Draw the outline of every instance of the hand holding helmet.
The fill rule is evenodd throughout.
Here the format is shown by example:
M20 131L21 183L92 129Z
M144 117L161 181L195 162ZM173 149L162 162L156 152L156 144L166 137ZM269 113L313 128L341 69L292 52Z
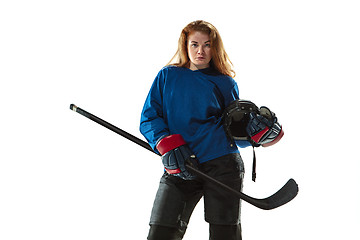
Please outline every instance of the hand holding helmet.
M275 113L271 112L269 108L265 107L260 107L259 114L252 111L249 115L249 121L246 128L246 131L253 142L262 146L267 147L275 144L281 139L284 134L282 127L278 122Z
M269 108L263 106L259 108L253 103L251 101L238 99L232 102L225 110L223 114L223 122L225 131L230 140L233 142L240 140L245 140L250 141L252 145L256 147L261 146L265 147L273 145L279 141L284 134L281 126L278 122L277 118L274 113L269 110Z

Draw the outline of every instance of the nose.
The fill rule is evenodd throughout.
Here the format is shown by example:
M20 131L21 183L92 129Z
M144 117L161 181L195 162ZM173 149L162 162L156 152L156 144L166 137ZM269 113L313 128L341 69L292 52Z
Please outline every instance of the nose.
M197 53L200 54L204 53L204 50L202 46L199 46Z

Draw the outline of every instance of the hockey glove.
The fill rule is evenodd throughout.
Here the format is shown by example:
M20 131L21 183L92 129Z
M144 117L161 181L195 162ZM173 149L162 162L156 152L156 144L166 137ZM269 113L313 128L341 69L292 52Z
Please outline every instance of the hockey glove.
M192 153L190 149L180 134L175 134L163 138L159 141L156 147L162 156L162 161L165 168L166 172L170 174L181 178L185 180L190 180L195 179L195 176L186 170L185 164L188 164L194 167L198 167L198 162L196 158Z
M260 146L267 147L273 145L281 139L284 134L282 127L277 121L277 118L274 113L270 111L267 107L260 107L260 114L254 113L255 112L250 113L249 120L246 130L251 139L255 144L257 146L262 145Z

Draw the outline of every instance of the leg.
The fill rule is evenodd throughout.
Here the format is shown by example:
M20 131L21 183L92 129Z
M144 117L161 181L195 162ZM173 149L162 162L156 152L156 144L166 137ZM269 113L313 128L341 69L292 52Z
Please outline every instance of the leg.
M168 227L157 225L151 225L150 227L149 234L147 239L150 240L180 240L183 238L186 229L177 228L173 227Z
M241 226L240 222L241 204L241 199L210 183L204 183L204 190L205 219L210 225L210 240L241 240ZM204 163L203 167L203 171L214 178L238 191L242 191L243 173L243 163L239 154L230 154Z
M241 224L235 225L220 225L210 224L210 231L209 240L242 240L241 229Z
M152 239L161 240L159 239L176 240L181 239L185 233L190 217L196 205L202 196L201 185L198 181L187 181L177 177L175 177L165 173L161 179L151 213L150 224L150 229L148 239Z
M240 223L241 205L241 199L238 197L228 192L213 184L204 182L204 195L205 215L205 219L208 223L220 225L236 225ZM238 191L242 191L243 174L243 163L239 154L230 154L210 161L203 164L203 171L221 182Z

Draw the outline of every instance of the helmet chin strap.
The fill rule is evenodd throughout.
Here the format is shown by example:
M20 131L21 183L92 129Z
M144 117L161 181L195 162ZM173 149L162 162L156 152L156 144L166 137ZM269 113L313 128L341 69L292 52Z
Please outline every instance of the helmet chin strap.
M256 179L256 157L254 145L253 147L252 145L253 149L253 159L252 174L252 181L254 181L255 183Z
M256 181L256 160L255 147L261 146L254 142L248 135L246 131L246 127L249 120L249 116L250 112L260 113L258 108L255 104L250 101L246 100L235 100L226 108L223 114L222 118L225 131L228 138L231 146L234 146L238 140L242 140L249 141L253 148L252 181Z

